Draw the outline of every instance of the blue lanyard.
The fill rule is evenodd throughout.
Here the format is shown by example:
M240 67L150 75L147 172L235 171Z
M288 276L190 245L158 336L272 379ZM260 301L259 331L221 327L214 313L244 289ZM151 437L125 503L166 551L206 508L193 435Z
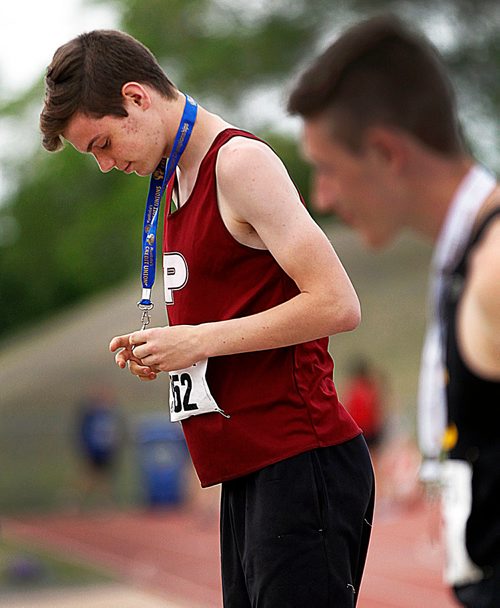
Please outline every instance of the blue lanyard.
M156 260L156 237L161 200L167 185L172 177L191 135L197 115L197 103L187 94L182 117L176 135L171 153L167 160L163 158L154 172L151 176L144 217L144 226L142 244L142 265L141 269L142 289L142 299L138 302L138 306L143 312L142 320L143 328L149 323L148 311L152 309L151 292L155 280Z

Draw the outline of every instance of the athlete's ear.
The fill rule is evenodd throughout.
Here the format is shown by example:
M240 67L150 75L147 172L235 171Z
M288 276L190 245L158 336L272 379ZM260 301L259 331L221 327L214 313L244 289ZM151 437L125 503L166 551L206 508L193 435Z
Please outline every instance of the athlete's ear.
M130 103L142 109L148 109L151 105L151 97L147 89L139 83L135 82L127 82L122 86L121 93L124 99L125 104Z

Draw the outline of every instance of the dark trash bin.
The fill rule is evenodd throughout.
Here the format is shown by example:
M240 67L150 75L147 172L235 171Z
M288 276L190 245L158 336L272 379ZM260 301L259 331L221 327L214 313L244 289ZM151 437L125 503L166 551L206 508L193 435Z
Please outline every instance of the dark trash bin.
M181 503L185 496L185 467L187 460L187 450L182 431L179 424L170 422L168 415L148 415L140 419L137 425L137 432L136 437L138 445L141 476L146 503L152 507L168 505L176 505Z

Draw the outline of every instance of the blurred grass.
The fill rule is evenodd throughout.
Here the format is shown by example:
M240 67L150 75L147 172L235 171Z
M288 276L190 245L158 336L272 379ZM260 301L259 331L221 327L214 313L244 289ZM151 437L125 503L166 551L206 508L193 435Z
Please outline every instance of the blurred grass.
M0 346L0 512L6 514L74 508L76 489L80 473L79 464L73 440L76 409L79 399L95 383L105 383L112 387L121 406L129 434L117 471L116 496L118 509L142 502L137 449L133 438L136 419L141 414L167 410L167 378L146 384L117 369L107 348L110 337L135 329L138 325L138 313L135 305L139 289L138 278L129 284L78 305L37 326L24 330ZM399 425L413 432L419 360L425 321L425 306L430 248L406 236L384 253L374 254L363 250L352 232L328 220L321 220L322 225L332 241L355 286L362 303L363 319L361 326L354 332L333 337L329 344L335 360L335 378L341 399L348 366L352 358L361 354L368 356L386 376L392 395L390 406L395 410ZM154 311L153 324L164 324L161 281L156 282L154 299L158 304Z
M62 586L66 587L91 585L110 582L114 580L111 576L96 568L73 561L23 543L1 540L0 545L0 599L2 594L16 591L39 590L45 588Z
M3 472L0 479L0 511L4 514L16 514L32 512L47 512L55 510L72 511L78 509L81 501L79 494L79 485L81 474L81 464L70 441L65 433L40 433L35 437L27 437L21 428L15 434L0 436ZM136 446L129 442L124 448L119 459L113 486L116 508L122 508L141 503L141 480L139 475ZM108 508L109 504L104 502L104 498L96 493L84 502L88 509L104 507Z

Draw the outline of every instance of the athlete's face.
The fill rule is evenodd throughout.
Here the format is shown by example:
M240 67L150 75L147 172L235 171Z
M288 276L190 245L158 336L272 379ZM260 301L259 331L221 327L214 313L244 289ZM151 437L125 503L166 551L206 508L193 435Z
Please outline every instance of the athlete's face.
M304 151L314 168L313 206L320 212L334 212L347 224L356 230L367 245L373 248L380 248L391 242L399 230L397 214L393 198L394 193L389 181L389 168L380 154L368 147L355 153L341 143L335 141L330 134L330 129L326 119L320 118L306 121L304 125L303 142Z
M124 104L129 116L123 117L108 115L101 118L94 118L81 113L74 114L62 136L68 141L80 152L93 154L101 170L107 172L114 168L129 173L134 172L142 176L148 175L153 172L163 156L166 144L164 130L158 118L157 114L150 105L144 104L142 100L135 97L125 97Z

